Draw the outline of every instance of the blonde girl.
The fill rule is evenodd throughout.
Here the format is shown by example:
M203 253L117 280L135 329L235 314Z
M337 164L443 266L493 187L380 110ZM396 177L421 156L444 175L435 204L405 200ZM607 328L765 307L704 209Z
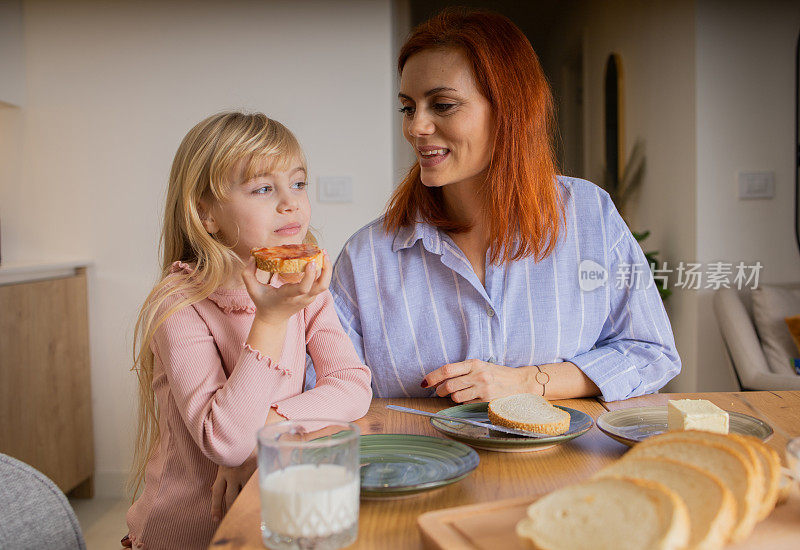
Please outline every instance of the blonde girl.
M332 268L326 253L322 266L308 265L300 281L288 283L273 276L267 285L258 280L250 248L301 243L307 238L311 207L306 193L307 165L301 147L289 129L262 114L224 112L204 119L185 136L177 151L170 174L162 237L162 278L145 301L136 324L135 367L139 380L139 427L131 485L135 494L144 482L143 491L127 513L128 532L122 545L148 549L207 548L220 515L217 506L212 520L212 489L219 467L238 467L254 457L255 433L264 424L284 419L316 417L353 420L365 415L371 398L370 373L358 358L335 313L328 288ZM312 356L317 376L316 386L303 394L305 354ZM238 486L227 490L235 497ZM220 500L218 481L215 498Z

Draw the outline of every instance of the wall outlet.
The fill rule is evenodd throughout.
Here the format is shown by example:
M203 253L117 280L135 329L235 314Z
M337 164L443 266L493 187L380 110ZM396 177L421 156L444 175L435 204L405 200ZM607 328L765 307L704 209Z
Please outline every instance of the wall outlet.
M737 177L738 181L739 199L771 199L774 197L775 181L775 176L773 171L755 171L751 172L739 172Z
M353 203L353 188L352 177L348 176L320 176L318 179L318 199L321 202L348 203Z

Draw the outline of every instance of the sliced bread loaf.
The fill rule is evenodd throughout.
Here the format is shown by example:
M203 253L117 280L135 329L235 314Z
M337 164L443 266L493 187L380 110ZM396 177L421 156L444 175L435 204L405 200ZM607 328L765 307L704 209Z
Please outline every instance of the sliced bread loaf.
M780 458L777 451L763 443L761 440L753 436L745 435L747 436L738 436L751 445L762 463L764 474L764 481L765 485L761 511L759 515L759 519L763 519L770 515L776 504L778 499L781 476L781 465Z
M686 431L671 431L660 435L656 438L652 438L644 442L651 441L685 440L700 441L705 441L725 446L744 455L747 460L753 469L754 474L756 478L763 481L757 486L757 498L760 503L764 503L765 492L766 488L763 482L765 478L763 465L754 447L740 436L733 434L728 434L714 433L705 431L690 430Z
M659 483L644 480L620 478L605 478L592 480L560 489L539 499L528 508L527 517L517 524L516 531L518 536L528 541L534 548L542 550L573 550L590 548L594 550L663 550L684 548L689 540L689 521L686 506L674 493Z
M740 541L747 537L752 531L757 520L761 505L760 497L762 481L755 476L753 468L744 454L726 446L701 440L675 439L666 440L657 436L633 447L622 459L633 458L654 457L669 458L693 465L719 478L733 494L737 508L737 524L730 536L732 541Z
M736 507L732 494L717 477L689 464L665 458L637 458L633 457L618 461L600 471L594 478L621 476L660 482L675 493L686 505L690 520L691 528L689 547L698 550L720 549L724 546L734 528L736 516Z
M552 405L549 401L540 396L528 393L523 393L501 398L490 401L488 407L488 415L491 422L496 425L553 435L558 435L569 431L570 417L569 413Z

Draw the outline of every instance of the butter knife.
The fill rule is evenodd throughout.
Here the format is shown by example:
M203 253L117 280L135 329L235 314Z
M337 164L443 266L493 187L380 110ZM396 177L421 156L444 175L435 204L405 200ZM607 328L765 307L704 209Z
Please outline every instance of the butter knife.
M487 428L491 430L537 439L541 438L554 437L550 435L499 426L490 423L438 414L410 408L393 405L386 405L387 409L434 418L450 422L455 422Z

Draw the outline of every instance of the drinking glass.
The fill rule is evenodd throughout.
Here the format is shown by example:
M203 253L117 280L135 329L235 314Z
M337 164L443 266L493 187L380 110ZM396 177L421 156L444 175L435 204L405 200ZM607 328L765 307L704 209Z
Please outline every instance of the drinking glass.
M261 498L262 538L266 547L275 550L301 549L306 550L332 550L348 546L357 539L360 485L359 462L359 429L354 423L320 419L286 421L266 426L258 432L258 467Z

